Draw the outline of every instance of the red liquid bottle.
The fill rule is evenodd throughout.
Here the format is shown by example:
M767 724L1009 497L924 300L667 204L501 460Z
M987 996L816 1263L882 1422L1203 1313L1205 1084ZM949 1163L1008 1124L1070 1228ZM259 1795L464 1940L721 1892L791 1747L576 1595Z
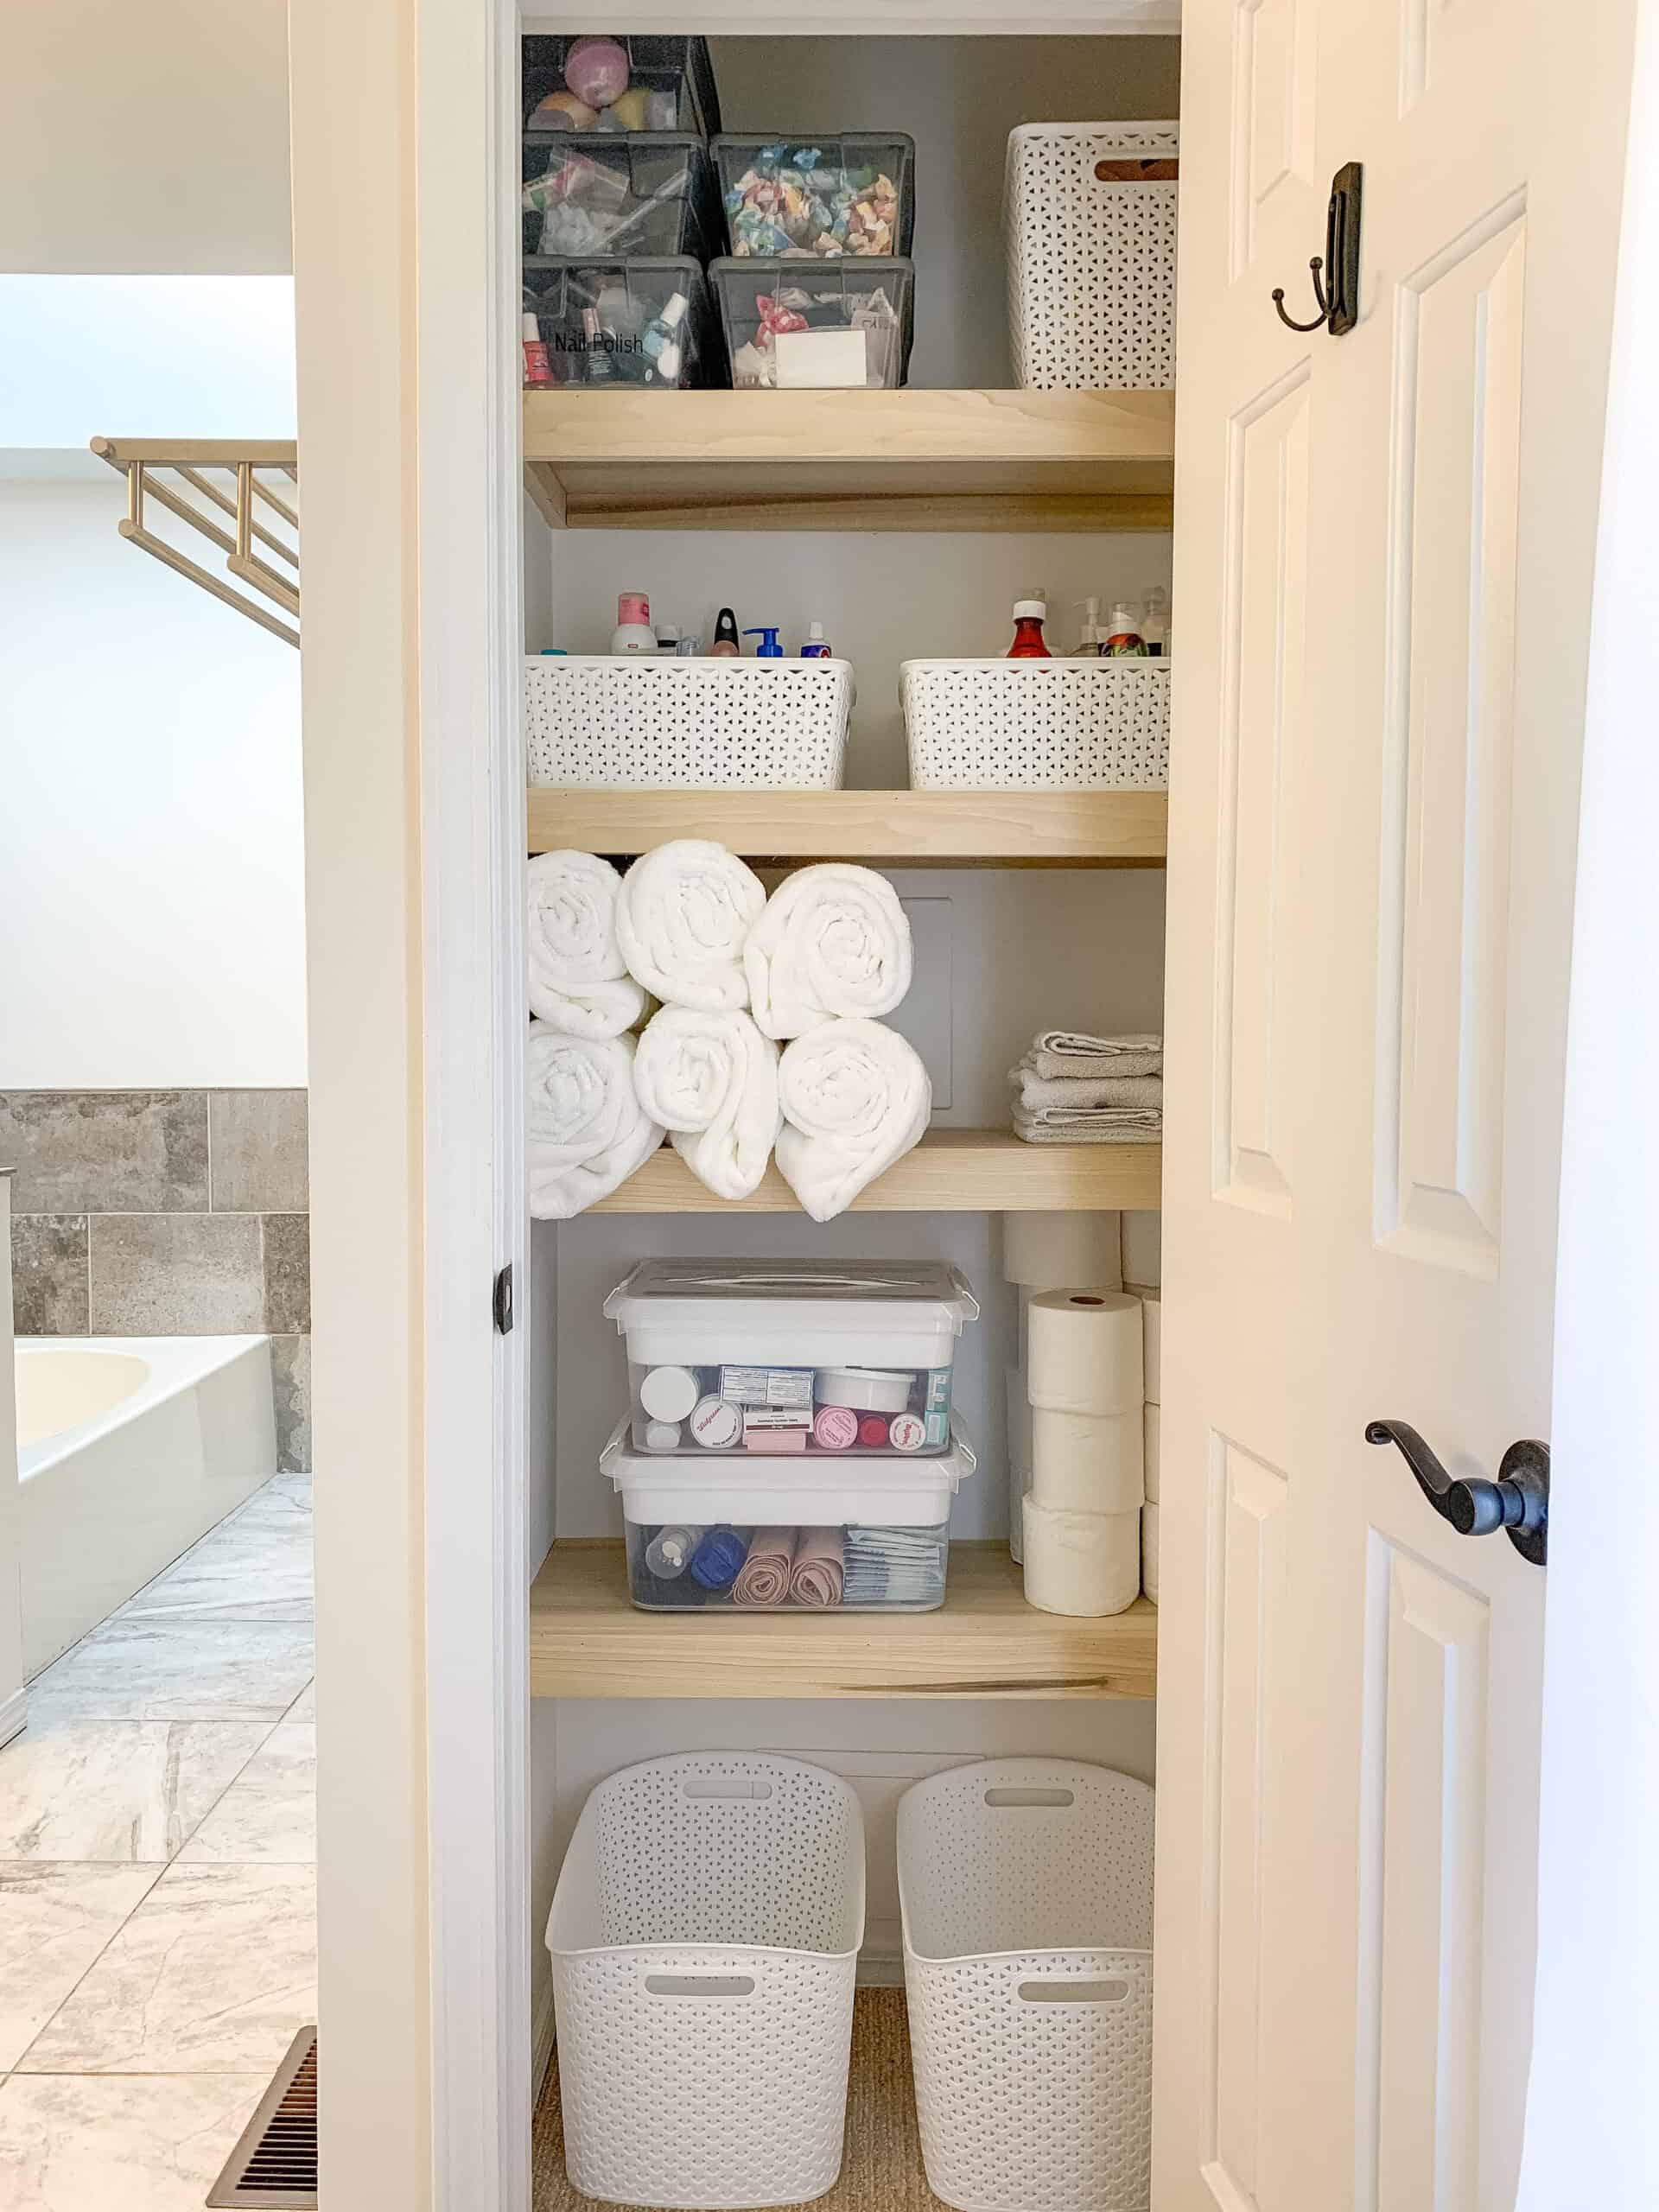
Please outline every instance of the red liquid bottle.
M1047 610L1046 601L1039 595L1016 601L1013 609L1015 628L1014 641L1006 657L1011 659L1035 659L1053 658L1043 635Z

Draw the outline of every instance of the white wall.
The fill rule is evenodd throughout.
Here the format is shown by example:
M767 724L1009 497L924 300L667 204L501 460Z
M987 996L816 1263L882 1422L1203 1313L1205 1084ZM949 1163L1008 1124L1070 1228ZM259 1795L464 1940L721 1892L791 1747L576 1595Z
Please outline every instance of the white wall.
M0 592L6 639L0 697L0 901L8 957L0 965L0 1087L299 1086L306 1082L303 871L297 653L116 536L125 487L115 474L88 460L97 479L0 480Z

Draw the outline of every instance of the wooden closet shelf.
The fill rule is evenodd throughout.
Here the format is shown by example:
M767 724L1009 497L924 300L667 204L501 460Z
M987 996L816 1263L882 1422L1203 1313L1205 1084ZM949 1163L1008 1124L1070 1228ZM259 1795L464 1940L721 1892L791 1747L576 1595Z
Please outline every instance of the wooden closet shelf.
M1161 791L1084 790L760 790L563 788L537 786L527 794L528 842L531 852L570 849L617 855L636 854L672 838L706 838L723 843L756 865L842 860L890 866L1162 867L1166 855L1167 796Z
M1159 1145L1039 1145L1024 1142L1007 1129L980 1130L938 1128L853 1200L854 1211L893 1212L932 1211L1156 1211L1160 1205L1161 1148ZM693 1176L676 1152L664 1146L620 1188L588 1209L593 1212L798 1212L796 1196L772 1164L758 1190L745 1200L717 1198Z
M1042 1613L1024 1603L1020 1573L1001 1543L952 1544L946 1605L932 1613L748 1612L724 1608L683 1615L649 1613L632 1606L620 1542L576 1541L555 1544L531 1592L530 1662L532 1695L595 1697L868 1697L1150 1698L1155 1694L1156 1609L1143 1599L1124 1613L1100 1620Z
M959 391L657 392L628 390L526 392L523 403L526 486L553 527L942 531L1160 531L1172 528L1174 404L1173 392L985 391Z

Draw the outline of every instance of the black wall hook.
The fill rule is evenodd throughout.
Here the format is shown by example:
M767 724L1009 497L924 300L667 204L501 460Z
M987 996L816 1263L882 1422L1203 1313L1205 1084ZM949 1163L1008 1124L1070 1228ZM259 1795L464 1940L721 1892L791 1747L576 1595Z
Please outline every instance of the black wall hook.
M1325 254L1311 259L1310 270L1319 315L1308 322L1297 322L1286 312L1284 288L1274 288L1271 297L1281 321L1292 330L1305 334L1324 326L1332 336L1340 336L1353 327L1358 320L1362 165L1351 162L1336 172L1328 204Z

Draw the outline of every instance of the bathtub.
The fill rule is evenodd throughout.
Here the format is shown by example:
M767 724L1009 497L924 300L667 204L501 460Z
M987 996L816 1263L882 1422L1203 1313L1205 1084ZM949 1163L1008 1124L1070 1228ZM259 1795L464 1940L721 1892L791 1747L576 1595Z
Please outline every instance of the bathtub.
M16 1344L20 1529L25 1675L31 1677L142 1588L276 1471L269 1338L260 1334L224 1337L22 1339Z

